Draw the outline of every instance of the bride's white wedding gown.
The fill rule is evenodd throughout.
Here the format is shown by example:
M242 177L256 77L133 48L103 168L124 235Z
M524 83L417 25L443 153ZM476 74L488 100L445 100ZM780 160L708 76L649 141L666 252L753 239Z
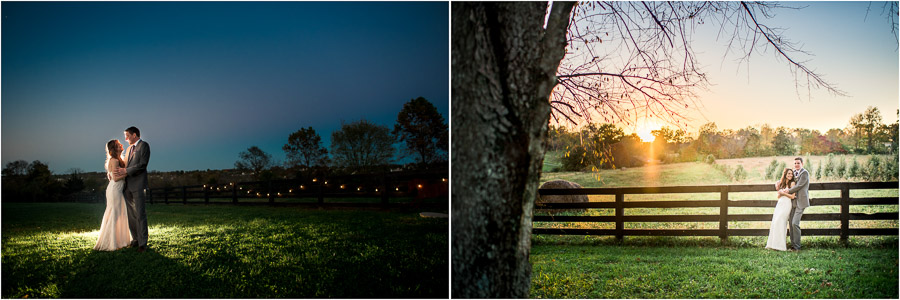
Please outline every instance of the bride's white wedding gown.
M786 233L790 211L792 206L791 199L786 196L781 196L776 205L771 224L766 248L775 250L786 251Z
M110 180L106 190L106 209L104 213L101 225L99 237L97 243L93 249L103 251L113 251L126 246L130 243L131 237L128 225L127 213L124 198L124 179L119 181L112 181L113 176L108 169L107 175Z

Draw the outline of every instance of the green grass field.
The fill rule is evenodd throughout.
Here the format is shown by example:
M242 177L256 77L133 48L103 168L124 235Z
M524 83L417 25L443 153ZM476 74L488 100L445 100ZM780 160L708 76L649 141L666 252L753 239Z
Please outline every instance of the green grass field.
M851 237L847 243L841 243L837 237L803 237L804 252L797 253L763 250L767 237L731 237L724 242L715 237L627 237L621 242L610 236L577 236L533 235L531 259L533 267L531 296L537 298L898 298L898 240L897 236L881 237ZM733 184L769 184L775 182L762 176L772 157L719 160L715 163L734 167L740 163L748 172L748 179L736 183L711 165L696 162L658 165L593 172L546 172L558 163L557 153L547 153L541 183L557 178L572 181L588 187L679 186ZM717 229L719 222L626 222L625 229ZM625 215L673 215L718 214L720 208L625 208ZM625 201L672 200L719 200L719 193L626 195ZM536 228L586 228L615 229L615 223L563 222L534 222ZM898 220L850 220L850 228L898 228ZM776 200L774 192L754 192L750 193L729 193L729 200ZM898 197L898 189L881 190L851 190L851 197ZM851 206L851 213L897 212L897 205ZM614 216L614 209L588 209L583 212L560 212L553 215ZM729 208L729 214L771 214L775 208ZM809 221L802 224L803 228L840 228L839 221ZM733 222L728 223L729 228L769 228L770 222ZM840 213L840 206L812 206L805 213ZM811 191L811 198L839 197L839 191ZM592 196L589 201L614 201L614 196ZM826 157L810 157L817 166ZM842 179L824 178L817 182L846 181ZM789 163L793 157L776 157Z
M129 248L111 252L93 251L105 205L61 203L19 204L9 203L2 207L2 298L264 298L362 297L415 298L448 296L448 220L420 218L417 211L319 210L288 207L242 207L227 205L148 205L150 232L149 251L141 254Z
M749 245L721 244L718 239L644 238L627 239L623 244L617 244L612 237L580 242L554 243L534 242L530 258L533 266L532 275L531 298L796 298L898 298L898 251L896 238L869 243L852 242L845 247L825 242L803 252L776 252Z

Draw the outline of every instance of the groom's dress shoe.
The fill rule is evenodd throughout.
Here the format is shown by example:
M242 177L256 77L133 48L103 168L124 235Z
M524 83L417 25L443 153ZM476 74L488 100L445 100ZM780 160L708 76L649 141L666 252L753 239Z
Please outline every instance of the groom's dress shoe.
M141 246L140 248L139 246L137 251L140 252L145 252L146 250L146 246Z

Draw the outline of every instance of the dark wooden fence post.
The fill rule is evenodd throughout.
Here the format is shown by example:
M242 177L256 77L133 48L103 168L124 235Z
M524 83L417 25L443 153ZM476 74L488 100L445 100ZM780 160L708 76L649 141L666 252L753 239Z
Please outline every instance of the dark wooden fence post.
M841 187L841 215L840 213L841 222L840 241L846 242L848 238L849 232L849 183L844 183Z
M237 191L238 189L236 185L232 184L232 199L235 204L238 202Z
M152 204L154 203L153 195L152 193L152 189L147 189L149 202Z
M381 203L386 206L389 204L390 191L389 186L390 188L390 181L389 176L385 173L382 177L382 190Z
M615 201L616 205L615 208L615 232L617 240L622 241L624 237L624 223L623 219L624 215L624 194L620 193L616 193L615 197Z
M209 204L209 192L206 186L203 186L203 192L204 196L205 204Z
M721 202L720 207L720 220L719 229L720 231L719 236L722 241L727 240L728 218L728 186L724 186L721 188L720 199Z
M276 194L272 187L272 181L270 180L268 180L267 184L267 188L268 192L267 195L269 199L269 203L274 203L274 201Z
M165 204L168 204L169 192L169 187L165 187L163 188L164 198Z
M186 186L182 186L182 196L183 204L187 204L187 195Z

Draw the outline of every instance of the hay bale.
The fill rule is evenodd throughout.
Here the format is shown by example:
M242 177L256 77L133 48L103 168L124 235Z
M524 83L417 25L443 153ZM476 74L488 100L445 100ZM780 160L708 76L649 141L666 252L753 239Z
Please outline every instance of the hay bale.
M535 204L548 203L580 203L589 202L589 199L587 195L546 195L542 196L539 196ZM584 187L576 183L564 180L553 180L545 183L540 186L540 189L579 189ZM585 209L537 209L537 211L555 213L566 211L572 211L583 212Z

